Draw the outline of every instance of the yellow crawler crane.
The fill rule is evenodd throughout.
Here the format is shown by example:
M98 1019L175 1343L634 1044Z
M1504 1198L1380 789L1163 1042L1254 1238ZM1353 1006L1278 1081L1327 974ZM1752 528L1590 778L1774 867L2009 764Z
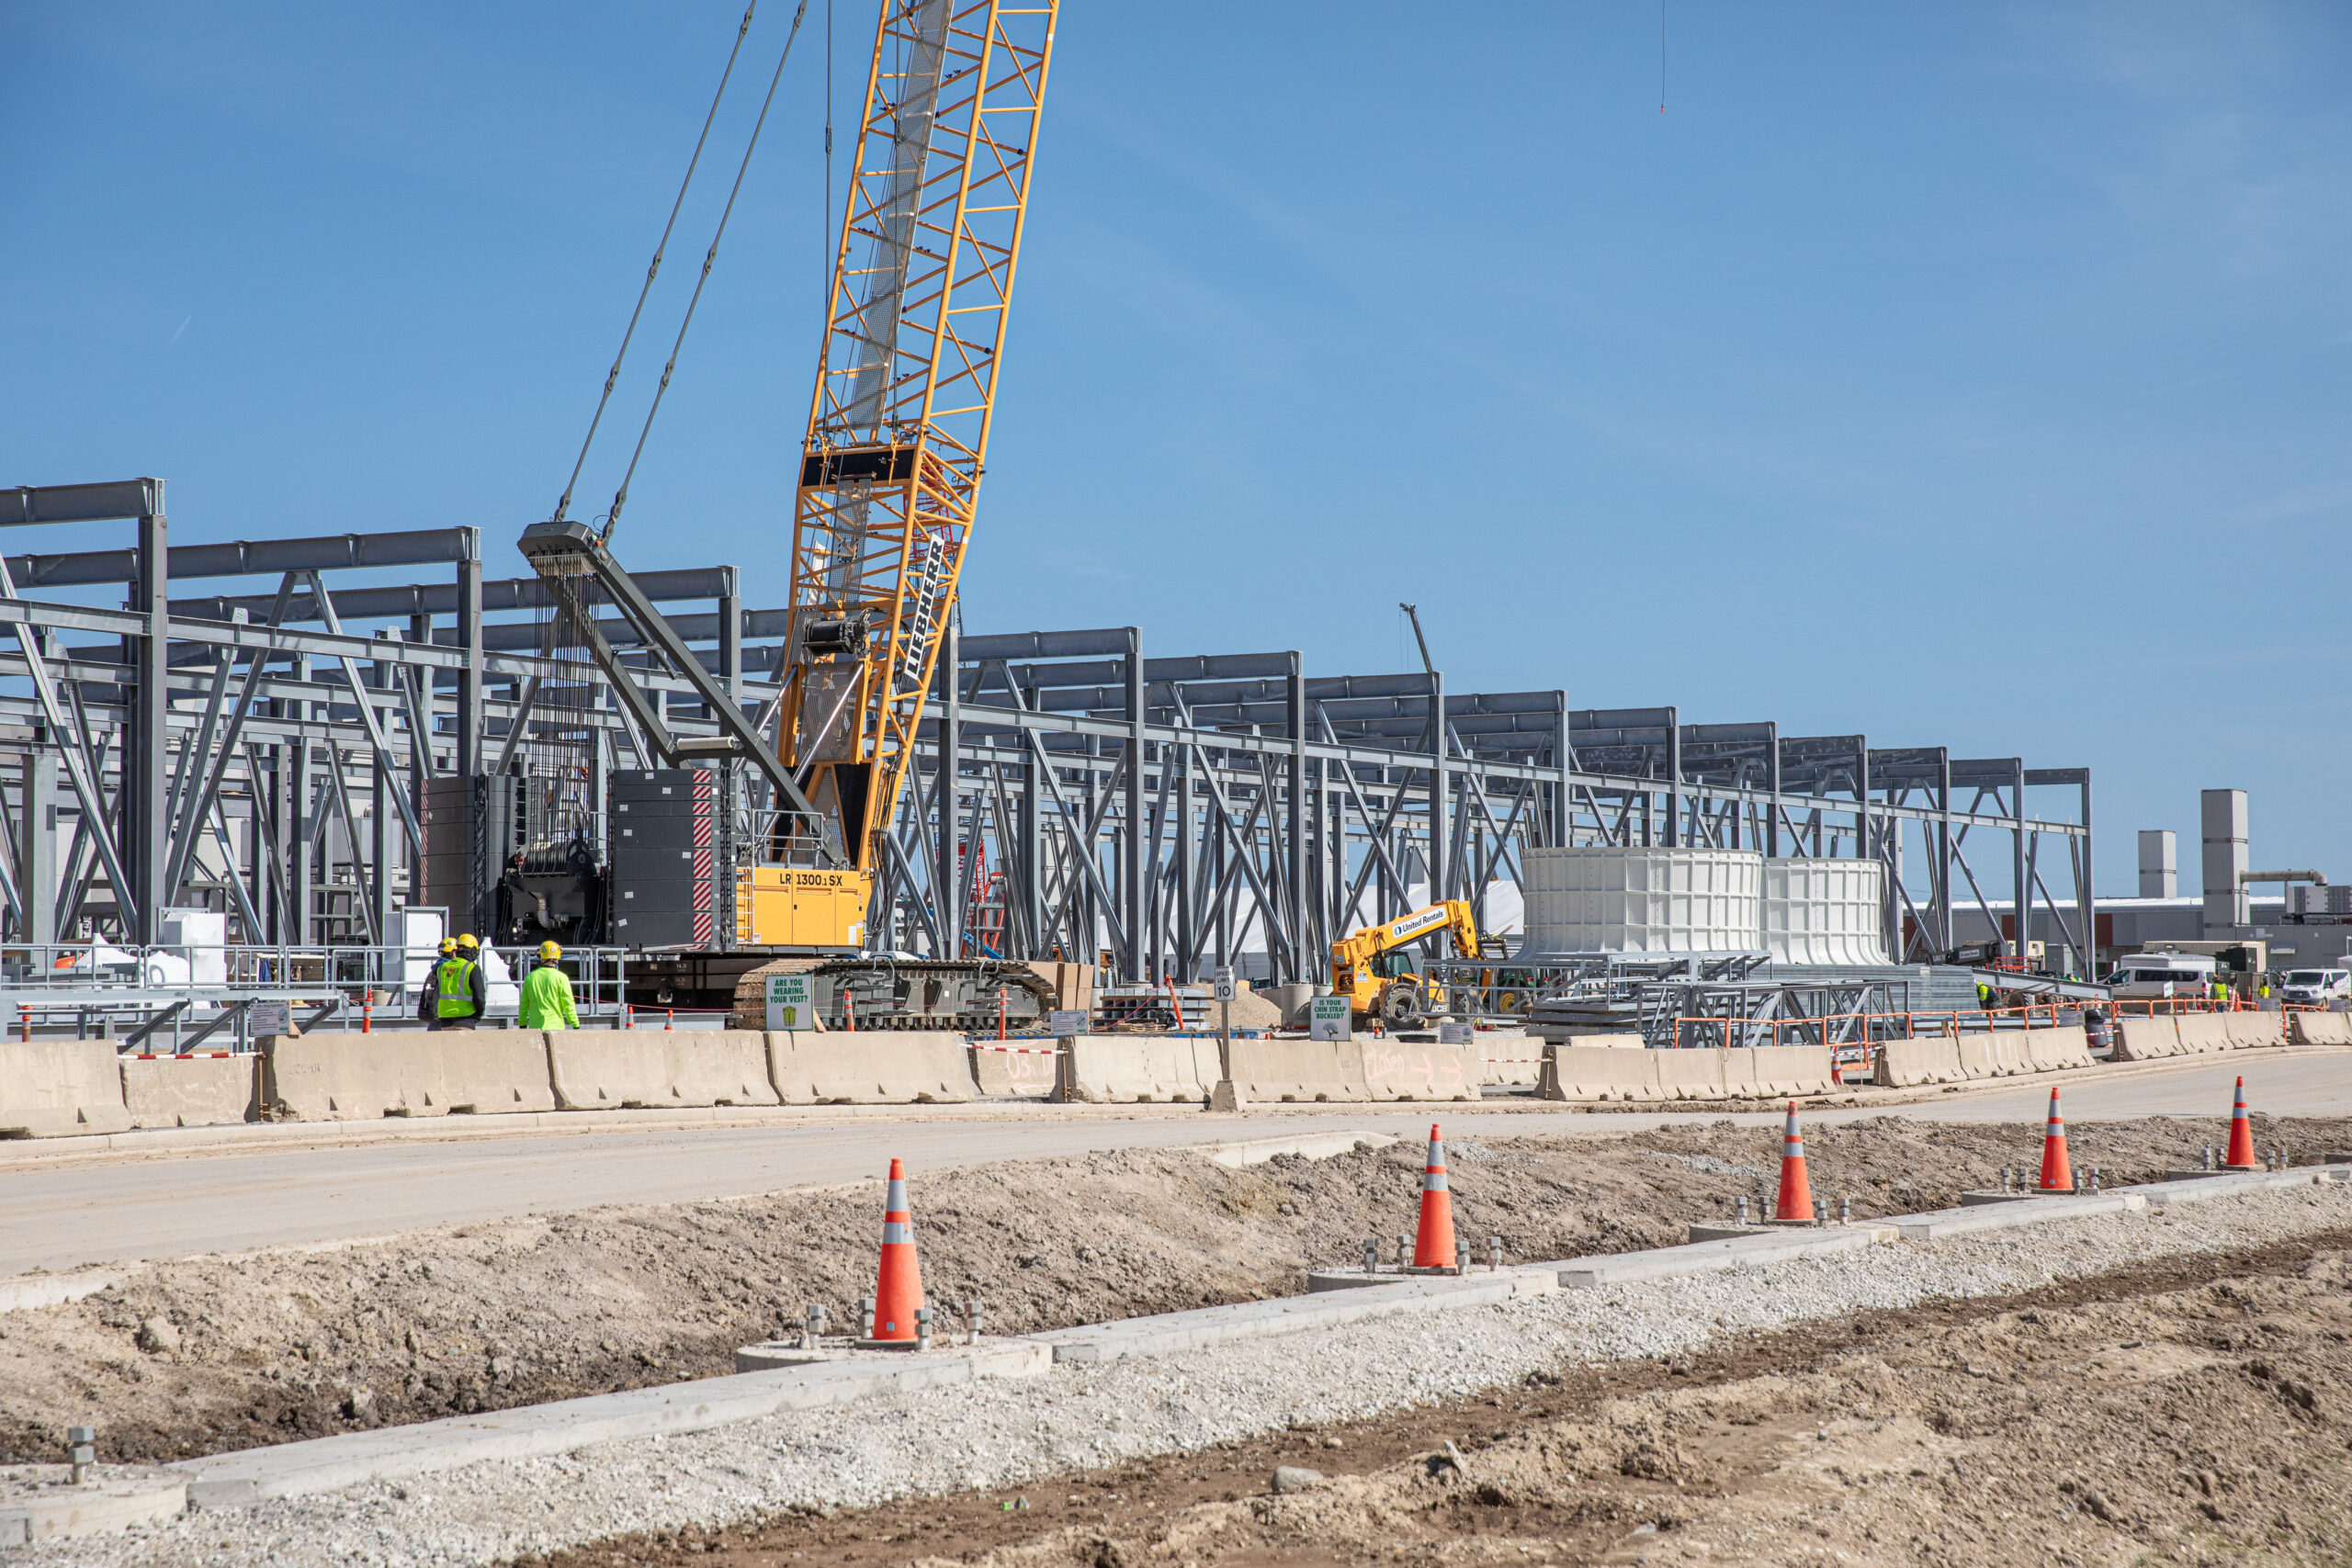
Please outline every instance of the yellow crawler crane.
M1450 929L1457 954L1474 960L1481 956L1481 940L1470 904L1463 900L1442 900L1385 924L1363 928L1332 942L1331 954L1334 994L1348 996L1353 1015L1405 1022L1422 1012L1421 978L1417 973L1387 973L1396 966L1380 963L1385 954L1440 931Z
M772 792L775 823L760 863L740 867L735 889L736 946L827 955L816 1006L837 1027L852 1017L903 1027L961 1025L1012 1002L1018 1022L1053 999L1024 966L997 961L860 959L878 877L896 853L891 833L976 514L1057 13L1057 0L883 0L795 497L786 665L772 733L748 720L628 580L606 548L610 533L558 515L526 530L520 547L570 604L592 577L651 649L695 687L724 732L716 740L677 740L588 619L588 647L642 734L671 767L710 757L749 761Z
M738 907L742 940L763 945L857 945L883 862L976 514L1056 20L1054 2L1026 7L969 0L888 0L882 9L795 502L788 647L776 747L822 818L836 826L847 867L754 868ZM779 856L807 866L815 854Z

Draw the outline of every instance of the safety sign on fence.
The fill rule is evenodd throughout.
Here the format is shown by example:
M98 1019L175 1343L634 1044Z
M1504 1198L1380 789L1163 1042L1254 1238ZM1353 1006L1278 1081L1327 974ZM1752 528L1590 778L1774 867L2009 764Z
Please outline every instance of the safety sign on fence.
M815 1015L810 995L810 976L806 974L775 975L766 977L765 1008L765 1028L772 1031L794 1031L812 1028Z
M1349 1042L1351 1038L1351 999L1345 996L1317 996L1309 998L1309 1038L1317 1041Z
M1055 1010L1049 1013L1049 1032L1057 1039L1073 1038L1087 1033L1089 1013L1083 1010Z

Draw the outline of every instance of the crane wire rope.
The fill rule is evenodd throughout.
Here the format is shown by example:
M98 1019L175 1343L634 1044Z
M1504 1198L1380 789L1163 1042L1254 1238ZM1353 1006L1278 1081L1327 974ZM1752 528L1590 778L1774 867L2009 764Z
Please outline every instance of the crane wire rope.
M682 346L708 279L751 162L807 12L808 0L800 0L796 12L703 265L629 461L599 537L600 544L608 542L625 507L628 488L673 376Z
M646 277L589 426L573 469L552 517L562 522L621 370L634 333L663 260L673 232L755 12L758 0L750 0L740 24L738 33L684 177L648 270Z

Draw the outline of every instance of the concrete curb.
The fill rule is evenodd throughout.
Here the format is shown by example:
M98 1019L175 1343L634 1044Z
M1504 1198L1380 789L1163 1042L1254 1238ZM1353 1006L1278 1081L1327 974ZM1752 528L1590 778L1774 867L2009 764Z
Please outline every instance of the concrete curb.
M1532 1266L1555 1270L1561 1288L1582 1289L1638 1280L1673 1277L1857 1250L1895 1239L1892 1225L1866 1224L1755 1235L1733 1240L1704 1241L1674 1247Z
M2323 1183L2352 1181L2352 1165L2292 1168L2283 1171L2221 1175L2145 1185L2130 1190L2143 1195L2149 1206L2161 1207L2195 1202L2248 1192L2285 1190Z
M1905 1240L1927 1240L2016 1228L2088 1216L2140 1211L2147 1206L2147 1200L2135 1190L2115 1190L2096 1194L2025 1198L1902 1216L1891 1222Z
M1491 1304L1556 1290L1557 1269L1549 1265L1526 1265L1495 1273L1442 1279L1419 1278L1365 1289L1230 1304L1052 1331L1030 1337L1053 1345L1057 1363L1095 1364L1132 1356L1158 1356L1232 1341L1339 1325L1373 1318Z
M974 1361L951 1351L888 1359L831 1362L770 1371L746 1373L232 1452L175 1463L168 1468L187 1476L189 1502L199 1507L234 1506L440 1471L477 1461L541 1457L616 1439L701 1430L764 1417L783 1411L823 1407L875 1395L973 1382Z
M1247 1167L1287 1154L1317 1160L1351 1152L1362 1143L1375 1148L1385 1148L1401 1141L1397 1134L1367 1131L1340 1130L1236 1142L1177 1145L1177 1151L1197 1154L1212 1162L1230 1168Z

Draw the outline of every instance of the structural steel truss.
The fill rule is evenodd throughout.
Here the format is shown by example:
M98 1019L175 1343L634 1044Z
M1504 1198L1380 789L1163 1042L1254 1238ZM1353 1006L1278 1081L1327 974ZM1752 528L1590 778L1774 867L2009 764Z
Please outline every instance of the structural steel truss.
M1681 725L1675 709L1572 710L1560 690L1451 694L1442 672L1310 677L1297 651L1149 658L1135 627L962 637L944 626L929 716L913 737L910 782L879 844L870 945L934 953L1083 957L1108 949L1123 979L1189 981L1247 953L1273 979L1325 979L1332 938L1437 896L1487 905L1492 887L1517 884L1527 847L1578 843L1744 846L1774 854L1876 856L1889 865L1887 926L1912 962L1949 946L1956 904L1996 912L1967 852L1989 837L2009 859L2000 908L2024 931L2034 905L2048 908L2082 964L2091 932L2088 772L1868 746L1863 736L1782 737L1773 724ZM0 892L10 940L156 942L164 908L200 905L227 912L234 942L297 944L379 942L420 887L419 815L428 778L528 765L527 739L585 722L597 731L592 767L652 766L652 751L608 690L584 709L534 704L540 683L577 678L537 652L548 590L537 576L485 581L477 530L458 528L168 547L161 480L0 491L0 525L129 523L131 547L0 558ZM639 573L635 580L754 724L773 723L784 701L791 614L743 608L733 568ZM690 682L654 666L624 619L600 626L673 732L716 736L723 727ZM441 568L440 581L340 586L347 573ZM261 578L262 593L177 593L182 582ZM127 608L40 598L92 589Z

